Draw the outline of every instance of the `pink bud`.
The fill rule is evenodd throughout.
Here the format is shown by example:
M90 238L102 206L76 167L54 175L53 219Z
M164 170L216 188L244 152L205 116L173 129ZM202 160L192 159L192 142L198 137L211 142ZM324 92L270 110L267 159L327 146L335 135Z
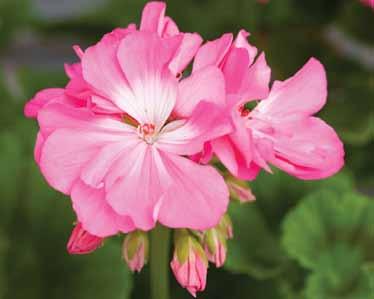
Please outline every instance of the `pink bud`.
M100 237L95 236L84 230L81 224L82 223L78 223L73 230L67 245L67 249L70 255L71 254L85 254L90 253L94 251L100 246L102 245L104 239Z
M173 259L170 264L175 277L181 286L187 289L192 296L196 297L196 293L205 290L206 283L208 263L204 252L201 246L194 237L190 235L186 230L179 230L175 232L180 236L176 237L174 254Z
M227 182L230 191L230 195L234 198L238 200L242 203L251 202L256 200L256 199L247 183L232 179L229 179Z
M214 228L206 231L204 235L204 247L206 254L207 257L210 262L215 263L216 267L222 267L224 264L226 259L226 255L227 249L226 240L223 234L219 229Z
M123 257L131 271L135 272L140 272L148 260L149 250L149 242L148 237L146 233L138 230L133 232L126 235L123 245Z

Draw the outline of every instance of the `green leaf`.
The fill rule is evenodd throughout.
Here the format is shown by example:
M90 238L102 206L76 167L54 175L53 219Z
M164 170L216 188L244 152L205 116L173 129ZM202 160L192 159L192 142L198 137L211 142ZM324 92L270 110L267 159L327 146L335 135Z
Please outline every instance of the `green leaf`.
M306 290L307 299L372 299L374 295L374 290L371 284L369 273L362 268L363 258L359 250L356 250L341 244L333 248L329 252L322 254L315 272L311 274L307 281Z
M321 256L339 244L346 244L359 250L368 262L374 260L374 255L372 249L374 245L374 203L367 198L358 194L352 192L342 194L333 190L323 189L309 195L293 210L287 216L283 224L283 243L284 247L290 256L294 258L303 266L310 269L317 269Z
M328 188L328 189L343 193L350 192L354 187L353 179L348 172L344 172L327 179L319 181L302 181L290 176L282 171L275 170L273 175L263 172L259 176L255 181L250 183L253 192L257 199L256 203L266 218L267 222L272 230L277 234L279 234L280 223L283 221L284 217L301 199L315 190Z
M229 213L232 218L234 229L234 239L228 243L228 256L224 267L233 272L247 274L259 279L265 279L277 275L281 270L284 264L284 257L278 241L268 228L266 222L255 204L249 204L231 203Z

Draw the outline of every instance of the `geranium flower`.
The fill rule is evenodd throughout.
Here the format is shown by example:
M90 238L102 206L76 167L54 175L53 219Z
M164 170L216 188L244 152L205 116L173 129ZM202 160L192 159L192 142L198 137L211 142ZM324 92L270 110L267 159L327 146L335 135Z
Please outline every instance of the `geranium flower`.
M179 227L197 229L205 229L216 225L227 208L229 194L224 180L213 167L200 165L185 157L200 152L205 142L228 132L232 126L221 117L225 94L225 85L222 73L217 67L209 66L180 81L180 74L192 59L202 40L197 34L181 34L170 18L164 16L165 4L157 2L146 6L139 31L132 25L125 29L118 29L107 35L98 43L84 51L75 48L81 59L81 63L65 67L71 80L64 90L58 90L51 97L47 90L37 95L25 108L26 116L37 117L40 128L36 145L35 156L43 175L51 186L71 197L78 220L84 229L95 236L104 237L120 232L128 232L135 229L148 230L153 228L157 221L168 227Z
M232 36L227 34L216 40L203 45L195 57L194 70L207 65L215 65L221 68L224 74L226 83L226 108L231 117L235 130L206 144L200 161L207 162L214 152L231 173L241 179L254 179L261 168L271 172L269 164L274 165L294 176L303 179L321 179L332 175L341 169L344 163L344 151L342 143L332 128L320 119L312 116L325 105L327 96L327 84L326 75L323 67L316 59L312 59L293 77L283 82L276 81L269 94L270 70L267 65L263 53L254 61L258 50L249 45L246 40L247 34L241 30L236 40L232 43ZM248 104L256 107L252 111ZM255 100L262 100L256 105Z

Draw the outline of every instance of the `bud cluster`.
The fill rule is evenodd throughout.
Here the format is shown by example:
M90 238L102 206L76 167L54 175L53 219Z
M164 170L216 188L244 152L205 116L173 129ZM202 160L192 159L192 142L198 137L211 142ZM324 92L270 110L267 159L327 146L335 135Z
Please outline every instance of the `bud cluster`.
M196 293L204 290L206 286L206 282L208 265L208 261L214 263L216 267L221 267L225 264L227 249L227 239L232 238L233 234L232 224L228 215L224 215L219 224L215 227L202 232L183 229L176 230L174 236L174 253L171 265L174 274L178 282L191 293L191 295L196 296Z

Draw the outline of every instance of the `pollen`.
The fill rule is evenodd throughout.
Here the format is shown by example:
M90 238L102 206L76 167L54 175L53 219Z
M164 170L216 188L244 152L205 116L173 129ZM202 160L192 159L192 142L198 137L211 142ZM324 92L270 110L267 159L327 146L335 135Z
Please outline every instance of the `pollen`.
M154 124L150 124L146 123L148 124L139 125L138 128L138 134L140 138L141 138L148 143L151 144L154 142L156 133L156 128Z
M250 110L249 109L244 106L246 105L241 105L238 107L238 111L241 117L246 117L250 114Z

